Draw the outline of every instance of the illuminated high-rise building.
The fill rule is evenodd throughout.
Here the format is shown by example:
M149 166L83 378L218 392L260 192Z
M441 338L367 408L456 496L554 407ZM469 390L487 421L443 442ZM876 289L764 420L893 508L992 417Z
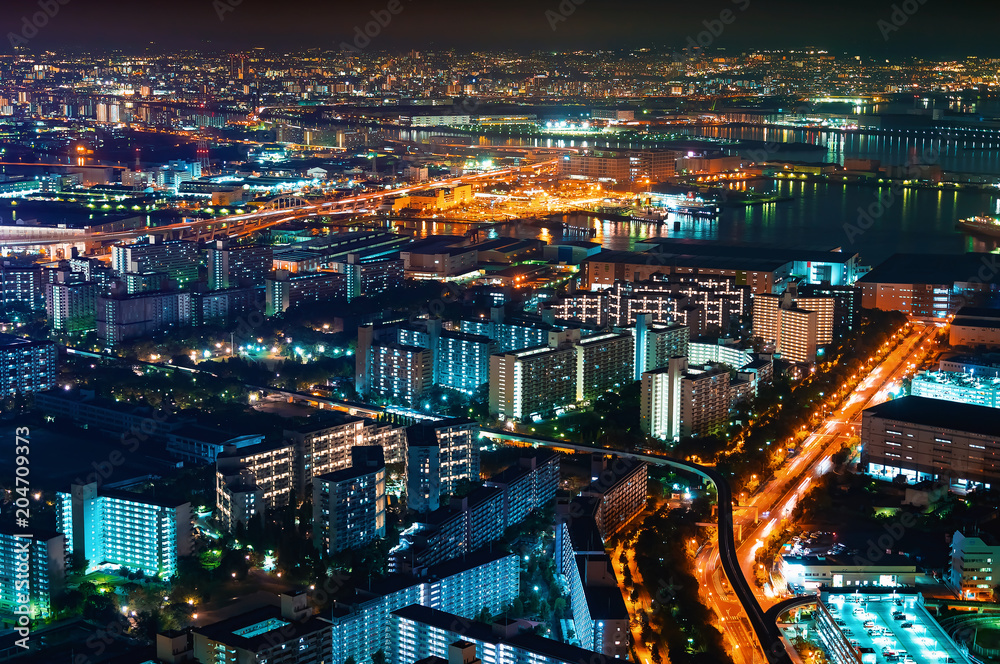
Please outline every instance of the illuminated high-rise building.
M752 334L760 339L785 361L796 363L812 363L816 361L817 352L822 343L831 343L834 315L834 301L832 297L822 297L808 298L807 303L801 306L793 289L781 295L759 294L754 297Z
M265 514L269 510L289 505L294 494L295 484L295 446L287 442L261 442L245 446L229 445L216 457L216 502L219 519L224 529L231 532L240 521L246 526L252 517Z
M273 250L270 246L250 245L231 245L228 240L218 240L207 247L208 285L211 291L240 287L257 286L263 285L272 268L273 260Z
M178 572L178 559L192 553L192 520L189 502L159 500L145 494L98 488L97 481L86 484L74 484L69 492L58 492L56 499L56 530L66 537L66 555L80 554L88 563L90 572L106 564L141 570L145 575L169 579Z
M48 618L52 613L52 597L59 594L64 588L66 572L66 548L64 535L27 528L18 528L5 524L0 524L0 571L0 613L13 616L20 606L28 605L30 618L34 620Z
M153 234L148 242L129 244L117 244L112 247L112 266L117 274L124 277L126 273L141 274L162 272L166 274L167 278L175 281L181 286L198 280L199 266L203 264L201 252L197 243L184 240L165 240Z
M47 341L35 341L6 334L0 334L0 395L8 396L12 395L39 392L52 389L56 386L57 352L55 344Z
M462 482L476 483L480 480L479 447L475 421L461 418L449 419L412 425L406 429L406 487L408 508L418 512L429 512L439 508L442 495L454 495Z
M362 548L374 540L385 536L386 524L386 469L382 448L374 446L358 446L351 449L352 467L317 476L313 480L313 540L318 549L327 556L346 550Z

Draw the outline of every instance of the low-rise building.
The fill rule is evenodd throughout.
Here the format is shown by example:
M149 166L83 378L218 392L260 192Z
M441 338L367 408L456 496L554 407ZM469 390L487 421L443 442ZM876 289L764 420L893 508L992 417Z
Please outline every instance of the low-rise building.
M780 569L782 577L788 585L809 591L821 588L840 588L865 587L880 588L915 587L918 571L914 561L904 556L887 554L880 550L881 557L875 561L860 560L865 554L859 556L843 555L782 555Z
M281 608L267 606L208 625L194 628L192 632L192 650L190 654L195 662L229 662L248 663L280 662L284 664L328 664L331 650L331 624L329 620L314 615L304 606L290 609L284 601Z
M1000 451L1000 409L915 396L905 396L863 410L861 431L862 465L868 474L890 480L901 475L910 483L927 480L938 481L963 491L979 486L989 488L1000 481L1000 473L995 460Z
M976 601L996 601L997 595L994 589L998 584L993 572L1000 566L1000 546L990 538L986 541L987 536L966 536L960 531L956 531L953 536L950 551L950 562L945 581L962 599Z
M992 348L1000 346L1000 309L966 306L958 310L951 322L949 329L949 344L954 347L959 346L982 346Z

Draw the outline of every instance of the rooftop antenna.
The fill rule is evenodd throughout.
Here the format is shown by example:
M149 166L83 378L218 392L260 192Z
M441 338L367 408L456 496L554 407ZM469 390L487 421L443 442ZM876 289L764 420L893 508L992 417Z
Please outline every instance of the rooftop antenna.
M198 143L197 152L201 166L202 174L208 174L210 169L209 151L207 141L204 139L199 139Z
M133 191L138 192L145 188L142 186L145 182L145 175L143 175L141 180L140 175L141 167L140 163L141 147L137 147L135 151L135 166L133 176Z

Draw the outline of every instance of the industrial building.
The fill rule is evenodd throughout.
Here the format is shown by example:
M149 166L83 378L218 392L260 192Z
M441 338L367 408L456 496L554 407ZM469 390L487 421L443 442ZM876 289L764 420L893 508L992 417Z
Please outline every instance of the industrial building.
M980 486L988 489L1000 479L1000 473L995 460L1000 448L997 435L1000 430L1000 410L984 406L913 396L904 396L863 410L861 434L862 466L868 474L889 480L901 475L910 483L926 480L941 481L956 490L964 491Z

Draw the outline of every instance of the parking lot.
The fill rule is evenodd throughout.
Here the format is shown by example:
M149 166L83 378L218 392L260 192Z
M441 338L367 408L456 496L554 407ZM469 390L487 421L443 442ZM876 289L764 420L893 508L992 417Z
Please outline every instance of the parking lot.
M824 594L826 606L846 638L858 649L865 664L939 664L956 663L969 664L969 660L924 608L919 596L899 594L869 595L860 592L851 594Z

